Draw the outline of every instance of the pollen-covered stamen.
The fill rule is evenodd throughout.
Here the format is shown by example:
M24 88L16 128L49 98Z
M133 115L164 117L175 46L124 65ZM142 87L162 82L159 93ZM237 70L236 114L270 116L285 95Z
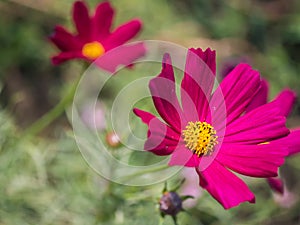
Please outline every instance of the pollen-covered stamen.
M184 141L186 142L185 146L189 149L195 154L199 156L211 154L213 152L214 148L214 147L218 142L217 140L218 136L216 136L216 130L209 124L205 122L201 122L197 121L198 122L189 122L185 130L182 131Z
M96 41L88 43L87 43L83 46L82 50L82 54L86 57L90 59L94 60L101 56L105 53L105 50L102 44Z

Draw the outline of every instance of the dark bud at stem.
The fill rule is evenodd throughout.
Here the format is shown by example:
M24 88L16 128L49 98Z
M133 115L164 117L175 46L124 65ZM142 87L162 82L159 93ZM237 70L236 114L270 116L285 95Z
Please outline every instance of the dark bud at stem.
M160 198L159 203L159 208L162 215L170 215L173 217L174 217L181 211L183 211L182 204L182 200L179 195L175 192L164 192L162 197Z

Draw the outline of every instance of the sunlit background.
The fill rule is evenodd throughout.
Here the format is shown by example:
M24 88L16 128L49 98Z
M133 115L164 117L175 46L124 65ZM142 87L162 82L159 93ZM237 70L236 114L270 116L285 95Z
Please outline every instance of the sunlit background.
M139 188L128 187L110 183L99 176L88 166L77 149L68 120L63 115L37 137L24 142L21 146L15 144L19 139L24 129L54 106L65 93L69 85L80 75L82 62L76 60L56 67L51 64L50 57L59 51L47 40L57 23L74 30L71 16L72 0L0 0L0 7L0 173L0 225L9 225L54 224L61 225L72 224L76 225L111 224L142 224L157 225L160 217L157 207L157 200L160 196L163 184ZM300 94L300 2L296 0L255 0L251 1L227 0L126 0L110 0L116 11L115 26L133 18L140 18L143 22L143 30L135 40L160 40L172 42L187 47L211 48L217 50L217 68L220 80L223 73L240 62L247 62L261 72L261 76L270 82L270 101L281 90L288 87ZM226 225L230 224L249 225L258 224L293 225L300 224L300 155L287 159L280 172L286 184L286 193L282 196L273 193L264 180L249 180L250 187L257 196L257 204L252 205L245 203L236 208L226 211L210 196L205 191L194 205L185 212L179 213L178 224ZM300 127L300 104L298 100L288 121L288 127ZM106 134L105 127L109 129L104 117L100 117L101 131ZM91 9L100 1L86 0ZM126 83L126 76L120 76L119 83ZM171 218L166 217L164 224L173 224ZM141 76L134 70L130 70L136 77ZM120 87L116 84L109 87L117 89ZM144 76L157 74L140 74Z

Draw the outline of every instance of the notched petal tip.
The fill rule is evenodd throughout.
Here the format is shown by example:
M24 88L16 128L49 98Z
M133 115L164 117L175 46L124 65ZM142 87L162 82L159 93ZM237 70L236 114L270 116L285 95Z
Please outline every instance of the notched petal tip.
M86 3L83 1L77 1L73 3L73 15L83 11L88 11L88 7Z
M214 75L216 72L216 51L211 49L212 48L208 48L204 50L201 48L190 48L188 54L191 59L196 58L190 52L194 53L194 54L205 62L208 66ZM196 60L197 62L197 59L193 59Z
M102 2L97 5L96 10L100 7L104 7L103 8L105 7L108 11L109 10L115 11L114 10L110 2L111 1L106 0Z
M216 51L211 49L212 48L208 48L204 50L201 48L189 48L188 50L196 53L200 53L205 54L203 53L210 54L216 54Z
M85 2L83 1L77 0L79 1L75 1L73 5L74 10L76 7L76 9L79 8L86 8L87 6Z

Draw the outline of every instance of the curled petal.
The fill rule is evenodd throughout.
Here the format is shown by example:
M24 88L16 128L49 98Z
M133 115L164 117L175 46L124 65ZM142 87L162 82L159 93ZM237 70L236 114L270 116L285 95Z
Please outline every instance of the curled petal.
M282 180L278 177L271 177L273 178L268 178L267 181L270 186L272 189L273 190L278 193L281 194L285 193L284 192L284 184Z
M176 94L175 79L170 57L168 54L165 54L162 67L163 67L161 73L150 81L149 86L153 101L158 112L163 119L172 127L179 133L181 133L181 119L182 111L179 104Z
M177 147L179 142L180 136L174 131L169 127L160 121L158 118L151 114L147 112L135 108L134 113L141 118L144 123L148 125L148 133L147 135L148 137L146 141L144 146L145 150L149 151L157 155L168 155L172 153Z

